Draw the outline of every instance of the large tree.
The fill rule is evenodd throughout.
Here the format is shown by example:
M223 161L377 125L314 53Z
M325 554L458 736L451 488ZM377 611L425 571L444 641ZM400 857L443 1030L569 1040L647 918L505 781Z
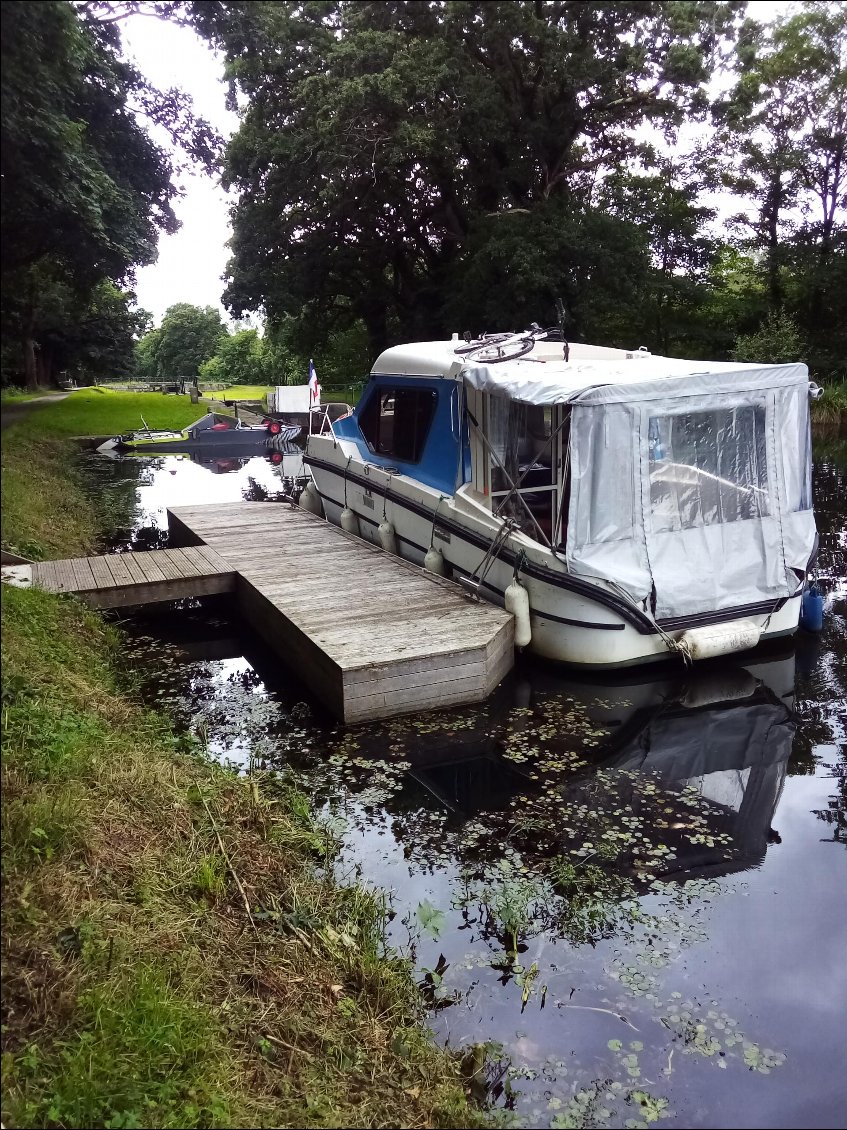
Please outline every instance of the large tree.
M472 295L479 272L480 261L501 261L506 249L538 259L542 249L525 242L541 227L548 253L540 267L548 280L537 316L552 316L555 297L584 272L591 251L573 230L604 170L637 157L636 130L646 121L670 128L705 109L703 87L712 57L732 29L740 4L696 0L579 3L570 1L336 2L195 5L200 25L225 52L234 92L246 102L241 127L228 148L225 176L237 191L227 303L234 313L264 308L271 323L300 310L344 325L363 320L375 350L390 336L441 333L456 306L473 314L473 303L452 300L454 294ZM630 240L599 213L589 222L589 235L601 240L590 272L602 274ZM620 304L613 278L605 303ZM568 237L556 235L561 221L571 229ZM530 216L521 240L520 216Z
M151 330L139 341L136 353L139 370L143 376L169 379L198 377L202 366L215 356L228 336L228 332L217 309L210 306L200 307L187 303L177 303L168 308L159 327Z
M212 159L214 135L205 123L194 120L183 96L174 91L157 96L136 70L121 57L118 22L104 5L73 5L63 0L7 0L2 9L2 206L1 215L3 336L18 343L28 383L49 379L55 373L44 344L43 311L64 301L71 288L77 308L96 301L96 289L106 282L130 284L134 268L155 260L158 234L177 227L171 203L177 189L172 180L172 160L151 139L141 123L146 118L167 126L193 156ZM60 291L53 297L44 288L57 279Z
M721 140L739 154L734 168L726 171L728 186L750 197L755 209L749 223L749 247L760 255L771 315L785 309L799 324L807 343L810 360L818 371L845 374L847 367L847 239L844 216L847 209L847 7L842 3L810 2L799 11L766 27L749 20L742 29L738 50L739 78L729 97L715 108L722 131Z

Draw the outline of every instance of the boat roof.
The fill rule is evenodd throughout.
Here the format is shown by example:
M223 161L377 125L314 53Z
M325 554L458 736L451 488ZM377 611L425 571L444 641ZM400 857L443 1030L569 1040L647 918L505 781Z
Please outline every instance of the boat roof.
M665 382L683 382L691 393L764 389L808 381L807 365L799 362L779 365L695 360L657 356L643 349L627 350L570 342L568 362L563 359L563 342L541 341L523 358L491 364L475 363L454 352L461 342L453 341L416 342L384 350L372 369L372 375L439 377L464 381L476 389L528 403L548 405L572 400L606 402L648 398L678 390Z

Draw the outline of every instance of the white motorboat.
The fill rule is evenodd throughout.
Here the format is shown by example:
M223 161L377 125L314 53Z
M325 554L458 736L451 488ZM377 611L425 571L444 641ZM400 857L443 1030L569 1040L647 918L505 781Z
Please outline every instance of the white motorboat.
M325 435L310 435L305 458L315 482L301 500L347 530L461 582L472 593L515 610L518 642L543 657L583 666L616 667L658 660L677 653L692 659L749 650L765 640L794 634L817 539L811 501L810 383L803 363L770 365L693 361L559 341L535 327L523 335L418 343L388 349L378 358L357 409Z

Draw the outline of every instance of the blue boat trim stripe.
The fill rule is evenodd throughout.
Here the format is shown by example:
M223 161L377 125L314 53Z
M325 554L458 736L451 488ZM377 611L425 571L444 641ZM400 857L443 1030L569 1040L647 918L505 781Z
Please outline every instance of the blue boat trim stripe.
M738 619L751 615L770 614L780 610L789 600L798 596L782 597L775 601L767 601L654 622L630 605L611 594L577 578L561 575L531 563L524 563L524 573L553 586L575 592L608 607L630 623L642 634L657 634L661 631L675 631ZM374 483L354 472L345 472L333 464L308 454L303 456L306 464L316 466L367 489L374 490ZM485 551L489 543L441 513L438 518L439 525L448 529L467 542ZM399 495L389 487L379 490L379 495L431 522L433 516L425 507ZM499 559L514 566L515 554L504 548ZM416 544L406 539L400 538L410 544Z

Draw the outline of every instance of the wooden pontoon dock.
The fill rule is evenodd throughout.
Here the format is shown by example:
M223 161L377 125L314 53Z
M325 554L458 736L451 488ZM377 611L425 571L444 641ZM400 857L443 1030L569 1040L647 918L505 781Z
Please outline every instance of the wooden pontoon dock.
M456 585L389 554L303 510L280 503L236 502L168 509L172 548L19 566L3 574L51 591L75 593L95 609L125 607L189 597L231 592L247 621L338 718L351 723L484 700L513 665L514 627L512 615L489 603L473 601Z

